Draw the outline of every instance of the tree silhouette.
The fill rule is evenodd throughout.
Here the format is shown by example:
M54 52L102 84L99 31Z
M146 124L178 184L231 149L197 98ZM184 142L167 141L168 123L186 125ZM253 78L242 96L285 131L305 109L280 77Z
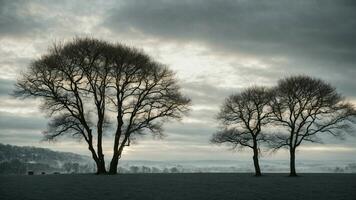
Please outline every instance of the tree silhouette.
M293 76L278 81L278 85L274 89L274 94L271 102L271 106L273 115L272 119L276 124L287 128L287 133L282 132L274 135L274 142L273 146L276 150L280 148L288 148L290 155L290 176L297 176L295 166L295 156L296 148L304 142L321 142L317 135L322 134L330 134L334 136L342 136L342 132L351 130L351 124L355 123L354 118L356 112L352 105L344 100L342 96L336 92L335 88L319 79L306 76Z
M270 110L268 106L271 98L271 93L266 87L251 87L238 94L234 94L227 98L217 118L222 124L222 130L214 134L211 140L214 143L229 143L233 145L233 148L243 148L247 147L252 149L253 153L253 159L255 170L255 176L261 176L261 172L258 159L260 142L264 142L267 141L267 137L262 131L262 127L269 123Z
M102 142L104 134L109 131L114 118L115 124L113 155L110 165L109 172L113 174L117 173L117 165L125 146L129 146L132 139L138 134L151 133L161 135L163 123L168 120L181 118L183 113L187 111L190 103L190 99L182 95L174 77L174 73L165 66L154 61L149 56L134 48L119 44L111 44L104 41L87 38L78 38L66 44L56 44L50 49L49 53L34 61L27 72L23 73L16 83L15 96L40 98L43 102L42 108L47 111L51 120L48 125L48 129L44 132L46 139L51 140L65 134L70 134L85 140L96 164L98 174L106 173Z

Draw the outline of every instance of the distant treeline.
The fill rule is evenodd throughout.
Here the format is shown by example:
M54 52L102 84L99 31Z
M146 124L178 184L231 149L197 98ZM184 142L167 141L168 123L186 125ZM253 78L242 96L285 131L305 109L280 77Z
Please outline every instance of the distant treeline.
M167 167L162 169L157 167L138 166L137 166L131 166L127 168L123 167L118 167L118 173L180 173L184 172L184 170L183 168L173 167L169 168Z
M172 167L159 168L159 167L137 166L131 166L127 167L118 167L118 173L124 173L122 174L129 173L252 173L252 171L247 169L243 170L241 168L233 167L234 166L228 167L186 167L182 166ZM335 173L356 173L356 163L350 163L343 167L339 167L329 168L322 172ZM279 169L275 169L277 170L269 171L272 172L280 172Z
M27 174L28 172L32 172L35 174L42 174L65 173L77 174L84 173L93 173L95 170L95 164L83 164L67 162L62 164L60 167L53 167L49 164L37 163L28 163L22 162L18 160L10 160L12 161L0 162L0 174ZM145 165L139 166L134 165L132 166L118 167L118 173L125 174L150 173L213 173L211 172L219 173L223 173L252 172L252 171L231 166L232 167L187 167L179 165L175 166L167 167L143 166ZM322 172L339 173L356 173L356 163L350 163L343 167L331 167ZM276 169L275 173L276 172L280 172L280 169Z

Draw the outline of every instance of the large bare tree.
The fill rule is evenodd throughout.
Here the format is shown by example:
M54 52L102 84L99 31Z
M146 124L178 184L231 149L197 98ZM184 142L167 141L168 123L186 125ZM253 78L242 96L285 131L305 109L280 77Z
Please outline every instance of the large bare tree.
M304 142L321 142L317 135L324 134L330 134L336 136L342 136L344 132L350 131L354 122L355 112L353 105L345 101L343 97L329 84L319 79L301 75L299 76L294 76L279 80L278 84L274 89L274 94L271 102L271 106L273 114L272 120L278 125L286 128L287 132L282 132L275 134L273 146L276 150L280 148L288 148L290 155L290 176L297 176L295 166L295 155L297 147Z
M253 152L253 161L255 169L255 176L261 176L261 171L259 163L259 154L261 142L266 142L267 140L266 134L262 133L262 128L270 122L269 118L271 113L270 112L269 104L271 96L270 90L264 87L251 87L241 92L241 93L232 95L226 99L217 118L222 123L221 130L214 134L211 140L214 143L228 143L233 145L233 148L250 148Z
M152 133L157 134L162 134L162 124L168 119L179 119L188 109L190 99L182 95L175 80L173 72L166 67L154 61L148 56L139 50L119 44L111 44L104 41L88 38L79 38L65 44L56 44L50 49L49 53L34 61L26 72L24 72L18 80L14 94L20 97L33 97L42 99L42 108L46 110L51 120L48 125L48 129L44 132L46 139L51 140L65 134L70 134L85 140L96 164L98 174L107 173L102 144L103 136L110 131L115 123L113 155L110 165L109 172L113 174L117 173L117 165L125 146L129 146L132 139L138 134Z

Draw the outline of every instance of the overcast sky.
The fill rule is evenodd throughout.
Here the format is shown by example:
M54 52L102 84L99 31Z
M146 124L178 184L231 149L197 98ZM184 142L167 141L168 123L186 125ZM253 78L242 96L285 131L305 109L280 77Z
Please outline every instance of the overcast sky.
M88 36L114 42L121 42L142 49L158 61L167 65L175 71L183 92L192 98L193 105L191 113L180 122L166 124L165 131L166 137L161 141L149 136L142 138L124 152L123 159L168 160L201 159L213 160L218 159L250 159L250 152L232 152L226 147L218 147L209 143L209 138L217 130L218 124L214 119L225 97L251 85L259 85L272 86L281 78L291 75L304 74L322 78L336 87L339 92L348 98L351 102L356 103L356 1L312 0L292 1L253 1L241 0L229 1L207 0L203 1L167 0L93 1L89 0L67 1L34 1L0 0L0 142L16 145L28 145L51 148L57 150L88 154L86 143L64 138L55 143L41 142L41 131L46 128L47 119L38 107L39 102L32 100L16 100L9 96L19 73L25 69L31 61L38 58L47 51L48 47L55 42L65 42L79 36ZM325 138L325 145L305 145L298 150L298 159L356 159L356 138L347 138L343 141ZM284 159L288 157L285 150L272 155L263 153L266 159ZM103 146L107 154L111 153L110 132Z

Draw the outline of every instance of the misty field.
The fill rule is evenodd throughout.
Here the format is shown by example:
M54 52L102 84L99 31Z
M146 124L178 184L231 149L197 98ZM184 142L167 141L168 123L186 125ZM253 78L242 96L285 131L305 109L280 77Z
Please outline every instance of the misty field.
M2 200L15 199L34 199L38 200L43 199L69 199L73 200L80 199L151 199L157 200L194 199L202 199L206 200L211 199L290 199L288 200L297 199L322 199L329 200L356 199L356 174L303 174L299 177L288 177L284 174L268 174L262 177L254 177L250 174L218 174L123 174L112 176L82 175L36 175L32 176L20 175L8 175L0 176L0 196Z

